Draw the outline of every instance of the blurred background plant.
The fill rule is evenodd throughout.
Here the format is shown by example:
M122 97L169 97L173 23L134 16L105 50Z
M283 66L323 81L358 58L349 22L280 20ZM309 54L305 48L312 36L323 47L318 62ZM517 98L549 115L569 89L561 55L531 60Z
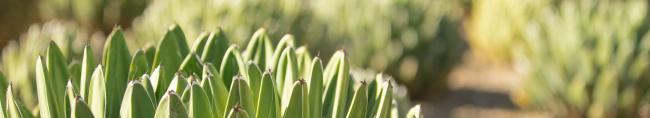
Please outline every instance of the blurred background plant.
M359 67L364 68L369 68L378 72L382 71L395 76L399 82L408 85L409 92L422 94L411 94L414 99L425 99L433 93L438 94L445 92L448 73L458 62L465 47L462 38L461 20L464 14L464 6L469 1L453 0L363 0L352 1L340 0L314 0L310 1L296 0L263 1L253 0L232 1L222 0L194 0L190 2L182 0L156 0L144 11L143 16L136 19L133 23L132 31L127 34L137 40L130 40L130 47L144 47L153 45L160 40L166 26L177 24L183 28L186 33L188 42L193 42L201 31L211 31L222 27L225 33L230 34L229 41L240 45L248 40L257 27L265 27L272 34L279 34L290 33L295 35L297 44L304 45L309 45L312 54L330 54L336 50L333 46L341 46L351 54L351 61ZM281 35L271 35L272 42L278 42ZM331 55L322 55L326 57Z
M108 33L116 24L123 27L129 27L133 19L141 14L146 7L150 0L40 0L37 5L41 18L46 21L49 20L63 20L72 21L80 26L93 30L101 30Z
M485 54L496 61L510 63L515 70L522 75L523 81L520 90L513 91L512 97L515 103L524 108L539 109L547 110L560 117L637 117L649 111L641 111L642 103L648 104L648 65L650 50L650 35L648 35L647 1L637 0L618 1L614 0L574 0L566 1L558 0L542 1L498 0L496 1L476 1L469 29L471 39L469 42L474 51L479 54Z
M76 58L76 57L80 58L83 53L82 47L86 44L96 47L103 47L103 42L104 36L100 33L91 33L89 30L81 28L71 23L60 21L51 21L41 24L35 24L29 27L28 31L23 34L20 39L11 41L2 51L1 68L8 80L17 85L15 89L20 97L25 101L25 105L30 109L36 105L36 90L34 80L34 71L35 63L34 59L43 53L50 43L50 41L53 41L60 45L61 50L65 57ZM66 60L69 62L76 63L71 65L79 65L79 60ZM97 52L93 54L102 54Z

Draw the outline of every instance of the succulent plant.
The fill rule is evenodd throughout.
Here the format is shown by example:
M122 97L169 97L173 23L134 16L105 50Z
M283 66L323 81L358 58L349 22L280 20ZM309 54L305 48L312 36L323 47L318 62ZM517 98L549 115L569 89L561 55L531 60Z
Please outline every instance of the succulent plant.
M291 36L286 36L276 48L269 44L270 40L262 30L253 36L249 46L241 53L238 45L229 45L224 33L219 30L202 35L190 49L179 26L171 26L153 50L136 50L133 54L129 51L122 29L116 27L106 39L101 61L94 63L93 48L89 46L83 48L82 64L69 70L68 59L56 42L50 42L44 54L35 58L35 80L39 107L33 112L24 106L21 99L14 97L13 84L8 84L4 78L0 78L0 88L7 88L3 105L0 116L9 117L43 117L47 118L80 117L133 117L141 118L154 117L158 118L171 117L289 117L376 117L380 118L397 116L393 89L394 83L382 73L372 80L362 80L353 78L350 73L349 55L343 50L336 51L325 67L319 57L312 57L308 52L295 49ZM80 70L80 74L73 74L70 70ZM266 65L257 65L263 61Z
M132 47L156 44L165 32L161 29L170 24L178 24L186 29L188 42L196 42L199 32L224 27L223 31L230 34L230 41L235 44L244 44L255 31L257 27L266 27L270 38L284 37L276 34L290 33L295 34L296 44L308 45L312 53L321 52L325 57L336 51L332 46L339 46L346 49L348 53L355 56L350 59L353 65L363 68L368 68L378 71L384 71L398 78L398 82L408 85L410 91L422 96L417 98L424 98L435 90L445 89L447 75L458 61L464 49L461 33L460 22L463 12L461 0L388 0L379 2L374 0L359 0L355 1L341 0L315 0L311 1L297 0L262 1L255 0L227 1L197 0L193 1L173 0L152 1L141 17L134 20L132 35L137 40L130 40Z
M476 37L471 40L478 52L484 52L510 62L523 78L522 89L513 92L514 101L524 108L534 108L547 110L561 117L636 117L641 109L642 104L648 104L649 74L650 36L648 32L647 1L637 0L622 1L608 0L547 1L505 1L495 2L478 2L476 18L473 22ZM488 17L492 13L498 13L504 16Z

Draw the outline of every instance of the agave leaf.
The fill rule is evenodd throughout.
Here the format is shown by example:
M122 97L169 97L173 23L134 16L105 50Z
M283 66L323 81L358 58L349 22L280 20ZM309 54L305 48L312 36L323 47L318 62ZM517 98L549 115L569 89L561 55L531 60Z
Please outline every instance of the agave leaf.
M208 63L203 66L203 74L202 87L212 96L212 100L211 100L213 104L214 116L223 116L227 113L224 113L226 104L227 104L228 95L228 91L223 82L223 81L217 71L212 65L211 63Z
M288 48L285 48L275 71L276 79L276 83L279 88L278 89L283 91L279 91L280 95L284 98L289 98L291 93L288 91L291 91L293 83L297 80L298 80L298 68L295 54L295 50L291 47L286 47ZM286 101L282 101L283 105Z
M189 53L191 54L187 55L180 67L179 70L180 71L186 74L191 75L201 75L202 71L202 63L197 55L193 53Z
M169 91L185 91L185 89L188 85L188 81L184 78L182 74L178 73L174 75L174 77L170 84L168 89L166 90ZM183 93L179 95L182 96L183 94Z
M232 80L235 75L241 74L245 72L242 62L240 61L241 59L238 46L234 45L231 45L226 52L224 59L221 66L220 67L220 73L222 76L221 78L223 79L224 83L232 83ZM226 85L226 88L230 88L230 85ZM243 106L246 107L248 106Z
M14 95L13 85L9 85L6 92L6 107L2 107L3 112L2 116L4 117L5 116L9 118L30 118L34 117L32 114L22 102L15 96Z
M421 112L421 108L420 110L421 105L419 104L411 108L408 112L406 116L406 118L422 118L424 117L422 113Z
M229 45L228 40L225 35L221 29L222 28L217 28L216 32L211 32L208 37L208 39L203 50L201 54L201 60L206 63L211 63L215 65L216 66L221 67L223 60L228 58L224 58L224 53L225 55L229 47L227 46ZM219 69L221 68L216 68Z
M81 63L75 60L76 61L72 61L67 67L71 76L68 77L69 82L72 82L72 85L77 89L74 89L75 93L78 93L79 91L80 84L81 78L80 80L81 70Z
M337 51L332 57L325 70L324 75L325 79L327 83L325 91L324 106L323 106L325 117L344 117L345 109L346 107L349 83L349 60L345 57L345 52L341 51Z
M392 86L390 82L385 82L383 86L384 86L382 90L383 91L378 104L378 108L374 116L372 117L379 118L385 118L390 117L393 99L392 96L393 90Z
M111 84L106 86L106 111L105 116L110 118L119 116L119 111L121 103L122 98L128 82L129 67L131 59L131 56L128 50L122 30L119 27L114 29L107 39L106 44L105 42L102 64L104 65L105 77L105 84Z
M70 80L67 83L65 92L66 92L65 96L66 98L65 103L66 113L66 117L71 117L71 115L70 113L72 112L74 104L76 101L76 97L79 96L77 92L76 91L77 87L76 89Z
M51 74L49 73L47 68L42 57L39 56L36 61L36 78L37 90L39 99L38 99L41 117L50 118L54 117L55 118L60 118L65 117L65 113L64 102L63 97L59 96L64 94L64 89L63 85L61 85L60 81L53 79Z
M251 61L249 61L248 66L248 81L251 88L253 94L251 95L255 95L253 97L254 104L258 104L255 102L259 99L257 95L259 94L259 90L261 81L262 75L261 71L255 63Z
M144 51L138 49L134 54L133 58L132 58L130 66L128 79L131 80L133 80L138 79L138 78L146 73L148 73L148 71L150 68L147 60L145 54L144 56Z
M164 91L169 85L169 83L174 75L174 74L179 68L183 58L187 53L183 53L182 49L182 45L179 43L181 39L177 36L177 32L175 32L177 28L172 27L169 31L168 30L163 38L159 43L157 47L165 47L163 48L157 48L156 54L154 58L153 65L152 67L156 67L161 66L163 70L161 70L157 80L155 86L157 86L156 90L162 90L160 91L156 91L156 98L160 98L166 91ZM155 71L155 68L151 69Z
M383 83L387 80L384 80L383 74L377 74L375 79L373 81L372 80L368 86L368 108L366 114L368 117L376 115L374 113L378 110L379 104L380 99L383 91L382 83Z
M104 118L105 111L106 93L106 85L104 76L104 73L101 65L98 65L95 69L91 77L90 82L88 98L88 105L89 105L92 112L96 118Z
M309 86L310 108L311 112L310 114L312 118L318 118L322 117L322 113L321 115L322 110L323 82L323 71L322 64L321 60L317 57L315 58L314 58L311 64L311 68L307 73L306 77L308 77Z
M150 118L154 116L154 112L155 112L154 108L154 103L144 87L139 81L135 80L130 82L126 90L124 98L121 103L120 116L122 118Z
M47 64L48 72L50 73L53 80L56 81L59 86L57 87L64 87L65 84L70 76L70 74L67 67L68 65L66 61L68 60L65 58L57 44L54 42L50 42L50 44L48 48L47 49ZM75 82L78 83L78 82L79 81Z
M148 47L144 49L144 54L147 60L149 66L150 64L151 68L153 68L156 66L153 66L153 61L155 57L156 53L156 47L152 46L148 46ZM153 70L149 70L147 72L149 73Z
M94 67L96 67L94 57L93 52L90 46L86 45L88 46L84 46L84 52L82 62L81 72L80 93L83 98L88 98L89 89L90 81Z
M230 110L226 117L227 118L249 118L248 112L243 108L240 105L236 105L235 107Z
M258 101L256 101L257 109L256 107L257 115L256 113L257 118L275 118L280 117L280 111L278 103L278 96L274 86L275 86L274 81L270 72L267 71L262 75L261 84L259 88L258 98L262 98L263 99L258 99Z
M193 53L201 55L202 54L206 44L208 41L210 37L209 33L202 32L197 38L194 43L192 49Z
M211 118L213 117L212 108L206 92L204 90L198 83L194 82L190 85L188 92L183 94L183 100L188 99L187 105L189 117L196 118Z
M308 51L306 46L302 46L298 48L295 51L298 70L299 71L298 74L301 75L307 76L306 74L312 63L311 64L312 59L311 55Z
M287 99L289 102L285 104L283 103L282 111L283 115L284 118L305 118L310 116L308 88L306 82L305 83L302 79L297 81L293 84L293 88L290 92L290 97L286 98L286 97L282 99Z
M272 60L273 54L273 47L272 47L270 39L264 28L259 28L253 35L250 40L244 53L244 57L246 61L252 61L256 63L261 69L265 69L270 67L270 63L266 61Z
M183 31L182 30L179 25L174 25L169 28L169 31L173 33L176 38L176 40L175 40L179 50L178 50L181 55L187 55L189 53L189 49L187 41L185 37L185 35Z
M357 89L354 95L354 99L353 97L346 117L349 118L364 118L366 117L367 105L368 101L367 92L367 85L365 81L362 81L360 86Z
M71 117L72 118L94 118L94 116L91 111L88 105L84 102L82 97L80 96L76 96L72 106Z
M152 101L152 102L155 108L157 101L156 100L154 90L156 89L153 89L153 84L152 86L150 79L149 81L149 76L145 74L146 75L142 75L139 80L140 80L140 82L145 89L148 95Z
M158 104L158 106L155 113L154 118L188 118L188 115L184 105L178 95L173 91L168 91L162 98Z
M227 112L232 109L237 105L241 105L249 114L247 115L253 117L255 116L255 112L254 108L252 101L252 96L250 90L250 89L242 76L235 76L232 82L230 88L231 86L228 96L227 104L226 108L229 109L223 113Z
M7 79L4 74L5 73L0 72L0 103L1 103L0 105L4 105L7 104L3 102L5 102L6 95L1 93L5 93L6 90L7 92L7 87L9 87L9 85ZM4 109L5 108L0 108L0 109Z
M290 47L294 47L294 36L289 34L283 36L275 49L273 53L272 61L271 59L270 62L266 62L271 64L271 68L275 69L274 70L274 71L277 70L277 66L275 65L278 65L282 54L283 53L285 48ZM268 59L267 61L269 61Z

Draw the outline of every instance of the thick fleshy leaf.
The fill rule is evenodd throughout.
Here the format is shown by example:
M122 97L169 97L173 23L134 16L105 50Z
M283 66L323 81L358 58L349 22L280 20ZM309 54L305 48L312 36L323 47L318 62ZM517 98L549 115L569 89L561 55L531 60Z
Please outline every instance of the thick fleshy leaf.
M139 77L148 72L151 67L149 67L149 65L145 55L144 56L144 51L143 51L139 49L134 53L134 55L131 61L130 66L128 79L130 80L134 80L139 79Z
M258 96L255 96L259 94L259 90L262 76L262 72L261 71L255 63L251 61L250 60L248 64L247 62L248 74L247 73L248 78L248 81L251 88L251 90L254 96L253 100L255 104L256 104L255 102L258 101Z
M289 47L285 48L275 71L276 79L276 83L279 88L278 89L283 91L279 91L283 98L288 98L291 93L288 91L291 91L293 83L297 80L299 79L298 76L298 65L296 60L295 51L293 47Z
M6 107L3 107L3 116L5 116L9 118L32 118L34 117L27 107L18 99L17 100L17 96L14 96L14 92L13 87L14 86L10 85L7 90L6 93Z
M61 118L65 117L64 99L65 98L61 96L64 95L64 88L63 83L57 80L53 79L46 66L42 57L39 56L36 61L36 83L37 87L38 99L41 117L48 118Z
M255 32L251 38L243 55L246 61L252 61L256 63L261 69L266 69L270 66L270 62L266 62L272 60L273 54L273 47L272 47L270 39L264 28L260 28Z
M422 105L419 104L411 108L408 112L406 116L406 118L422 118L424 117L422 113L421 112L420 106Z
M172 80L167 91L185 91L185 88L188 87L188 82L182 74L178 73L177 73ZM180 94L178 95L180 96L184 95L182 94L184 93Z
M377 110L374 114L376 114L372 117L379 118L385 118L390 117L393 99L392 96L393 90L392 86L390 82L385 82L382 88L383 88L382 91L383 91L378 104L379 104Z
M179 71L183 72L183 73L188 75L185 76L194 75L201 75L202 71L202 63L197 55L193 53L190 53L190 54L186 56L184 60L179 69Z
M173 33L177 40L175 40L179 50L177 51L179 51L181 55L187 55L190 51L188 46L189 46L185 37L185 35L183 31L182 30L179 25L174 25L169 28L169 31Z
M278 44L275 48L273 54L272 60L270 60L270 68L273 68L274 70L275 71L280 60L280 58L285 48L290 47L294 47L294 36L289 34L283 36ZM267 62L269 62L268 60Z
M278 96L274 86L275 86L274 82L275 82L272 77L271 73L267 71L262 75L261 84L259 89L258 98L262 98L257 101L256 100L257 109L256 107L257 115L256 113L257 118L275 118L280 117L280 111L278 101Z
M310 111L311 118L318 118L322 117L322 104L323 88L324 90L323 83L323 71L322 64L321 60L317 57L315 58L314 58L311 64L311 68L307 74L309 86Z
M106 111L105 116L110 118L119 116L120 104L126 88L127 84L129 71L129 67L131 60L131 56L125 41L124 34L120 27L114 29L107 39L106 44L105 42L102 64L104 67L105 74L104 77L106 86Z
M285 103L283 102L282 112L284 118L306 118L310 116L308 88L306 82L303 81L305 80L297 80L293 85L292 90L287 92L291 92L290 97L286 97L282 99L286 99L290 102Z
M183 97L183 101L187 100L188 101L186 105L189 117L196 118L212 118L213 116L212 109L213 107L211 105L206 92L204 90L198 83L194 82L190 85L190 86L187 91L190 91L188 93L184 93Z
M248 112L243 108L241 107L243 106L237 105L233 108L232 108L226 116L226 118L249 118Z
M362 81L360 86L357 89L355 93L346 116L348 118L364 118L366 117L367 105L368 101L367 92L367 85L365 81Z
M106 91L106 85L104 76L104 73L101 65L98 65L94 70L90 80L88 99L88 104L93 114L96 118L104 118L105 111L106 97L107 96Z
M308 51L306 46L301 46L295 50L297 62L298 71L299 75L307 76L306 74L312 63L311 64L312 59L311 55Z
M197 38L194 43L192 47L192 49L193 53L201 55L203 51L207 42L209 39L209 33L203 32L197 37Z
M229 45L228 40L221 28L219 28L215 31L210 33L208 37L208 39L203 50L201 54L201 60L206 63L211 63L215 65L213 66L220 67L221 67L223 60L228 58L224 58L224 53L225 55L229 47Z
M70 74L67 67L68 67L67 59L65 58L57 44L54 42L50 42L50 44L48 48L47 49L47 57L46 63L47 61L47 67L48 71L51 75L52 79L57 82L58 85L63 85L58 87L63 87L67 81L70 76ZM73 79L73 83L75 83L74 81Z
M203 66L203 74L202 87L207 90L206 91L211 99L214 112L213 116L223 116L227 113L224 113L226 104L227 104L228 95L228 91L216 69L213 67L211 63L208 63Z
M248 116L256 117L255 116L255 112L254 108L255 108L252 102L252 97L249 86L247 84L242 76L235 76L232 82L230 87L231 87L228 95L228 99L226 108L228 110L223 112L228 112L232 109L237 105L239 105L245 109L249 114Z
M152 67L152 71L154 71L160 66L162 70L160 70L156 80L152 79L154 86L156 86L156 98L159 98L166 93L166 87L167 89L169 84L174 74L179 68L183 58L186 55L180 50L182 50L178 40L181 40L174 31L174 26L168 30L163 38L159 43L154 59ZM153 78L154 73L151 77Z
M346 105L347 103L349 83L349 61L343 51L337 51L332 57L326 68L324 72L324 76L326 83L325 95L323 107L323 113L325 117L344 117Z
M94 118L94 116L88 105L84 102L82 97L81 96L77 96L75 99L75 101L73 102L71 114L71 118Z
M96 66L94 58L93 52L90 46L85 46L84 48L84 52L82 62L81 72L80 91L80 95L84 98L88 98L89 88L90 83L91 79L92 73Z
M242 74L246 72L244 69L246 69L245 68L240 60L242 60L241 59L238 46L234 45L231 45L226 52L224 59L221 66L220 67L220 73L225 84L226 83L232 83L232 80L235 75ZM230 84L226 84L226 88L230 88Z
M173 91L168 91L162 98L158 104L158 106L155 113L154 118L187 118L189 117L185 108L185 107L182 102L178 95Z
M138 80L135 80L130 82L125 92L124 99L122 100L120 112L120 117L123 118L152 118L154 115L155 109L154 103L144 87Z
M154 104L155 107L157 105L155 104L159 102L156 101L154 90L156 89L153 89L153 84L152 86L150 79L149 81L149 76L145 74L146 75L142 75L139 80L140 80L140 82L145 89L148 95Z

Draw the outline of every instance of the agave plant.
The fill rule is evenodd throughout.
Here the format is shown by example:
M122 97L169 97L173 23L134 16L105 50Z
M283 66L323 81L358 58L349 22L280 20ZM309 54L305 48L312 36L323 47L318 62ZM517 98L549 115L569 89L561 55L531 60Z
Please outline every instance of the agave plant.
M80 70L80 75L72 74L68 68L68 62L57 43L51 41L44 54L35 58L35 71L39 108L32 112L22 104L21 100L14 97L13 86L0 77L0 88L7 88L3 105L0 116L5 117L43 117L47 118L80 117L116 117L137 118L194 117L201 118L224 117L376 117L397 117L393 88L394 84L386 75L382 74L371 80L356 80L350 74L350 62L345 50L338 50L324 67L319 56L313 57L306 51L295 49L292 35L286 35L275 48L263 29L253 35L249 44L242 53L238 45L229 45L225 34L219 30L202 34L191 49L186 42L183 31L177 25L169 29L156 47L145 50L137 50L133 53L129 52L123 32L120 28L115 28L106 40L100 63L94 63L93 49L89 46L84 47L81 65L76 69ZM416 117L421 116L418 107L409 112L409 116Z
M648 104L648 88L650 45L650 36L648 32L647 1L637 0L624 1L594 0L562 1L516 1L498 1L503 3L478 2L479 7L509 7L522 9L518 10L507 9L505 17L476 17L474 26L478 28L486 28L491 25L496 25L500 27L489 27L490 31L497 32L490 34L483 32L476 32L479 39L471 39L481 51L484 46L491 47L499 53L486 53L491 54L508 56L500 58L511 59L513 64L523 76L522 90L513 91L514 101L524 108L544 109L561 117L638 117L642 104ZM483 11L484 15L476 16L487 16L491 11ZM503 23L503 19L511 20ZM504 6L490 6L497 4ZM499 25L499 23L511 25ZM486 29L474 29L480 31ZM504 9L493 9L499 11Z
M346 49L350 55L356 55L349 59L354 66L376 70L384 71L398 78L398 82L405 84L412 93L427 93L414 95L428 95L433 90L440 90L445 89L447 75L458 61L463 51L463 46L459 27L463 9L460 0L388 0L379 2L374 0L314 0L310 1L296 0L263 1L255 0L228 1L200 0L190 1L178 0L158 0L151 3L142 16L134 20L132 34L135 40L130 40L135 47L156 44L164 32L163 28L170 24L176 23L186 29L188 42L196 42L199 32L206 30L213 30L219 26L224 26L223 31L230 34L232 43L237 44L244 44L255 31L257 27L267 27L271 37L276 38L282 37L283 33L290 32L295 34L297 44L309 45L310 50L317 50L327 57L337 50L330 47L336 45ZM417 99L425 96L413 96Z

